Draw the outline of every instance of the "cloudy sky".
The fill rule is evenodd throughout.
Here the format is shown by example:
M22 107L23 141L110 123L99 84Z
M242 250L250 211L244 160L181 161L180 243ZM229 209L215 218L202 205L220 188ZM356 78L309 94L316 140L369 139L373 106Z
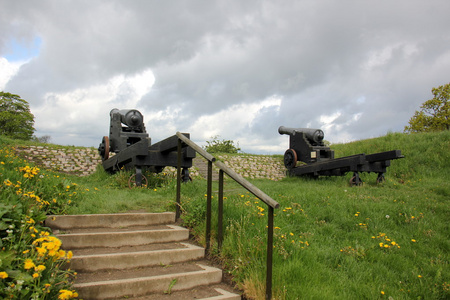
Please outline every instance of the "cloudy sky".
M433 97L430 89L450 82L450 0L398 0L394 1L328 0L239 1L225 0L177 0L165 1L143 0L118 1L110 0L49 1L0 0L0 90L16 94L28 101L35 118L36 136L50 135L52 143L65 145L98 146L103 136L109 133L109 110L135 108L143 113L148 133L154 143L179 131L191 133L191 139L202 145L213 136L235 141L246 152L262 154L283 154L287 148L289 138L278 134L278 126L322 128L327 140L336 143L381 136L389 132L401 132L421 103Z

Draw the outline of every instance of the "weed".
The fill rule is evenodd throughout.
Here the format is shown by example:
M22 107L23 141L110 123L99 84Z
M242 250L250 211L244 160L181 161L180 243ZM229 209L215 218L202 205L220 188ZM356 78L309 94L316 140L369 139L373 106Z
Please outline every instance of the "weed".
M165 292L164 290L164 294L166 294L170 295L172 293L172 289L177 282L177 279L172 279L170 283L169 284L168 288Z

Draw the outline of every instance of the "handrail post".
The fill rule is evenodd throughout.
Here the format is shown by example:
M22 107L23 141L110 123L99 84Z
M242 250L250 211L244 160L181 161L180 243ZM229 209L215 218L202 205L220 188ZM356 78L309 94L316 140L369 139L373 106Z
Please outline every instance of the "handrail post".
M178 143L177 150L178 153L177 158L177 180L176 199L176 220L178 220L180 216L181 196L181 157L182 143L180 139L178 139Z
M219 182L218 203L218 250L220 251L222 246L223 238L223 189L224 171L220 169L219 172Z
M212 161L208 161L207 192L207 205L206 218L207 216L206 223L206 233L205 237L206 243L205 251L208 255L209 253L210 248L211 230L211 224L212 198Z
M272 274L273 252L273 242L274 220L274 208L270 206L268 206L268 229L267 235L268 233L267 248L267 254L266 277L266 300L270 300L272 296Z

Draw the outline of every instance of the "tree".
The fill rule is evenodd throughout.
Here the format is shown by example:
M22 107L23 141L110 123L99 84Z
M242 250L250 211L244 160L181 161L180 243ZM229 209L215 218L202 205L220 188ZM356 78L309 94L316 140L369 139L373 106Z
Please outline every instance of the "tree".
M30 140L35 130L34 127L34 115L31 113L28 102L23 99L19 96L1 91L0 94L0 135L4 135L13 138L17 139Z
M34 136L30 139L33 141L40 143L50 143L51 137L50 135L46 135L39 137L32 135Z
M415 112L414 116L409 121L409 126L405 126L404 132L424 132L435 131L450 130L450 105L449 101L450 95L450 83L431 89L434 97L421 105L421 110Z

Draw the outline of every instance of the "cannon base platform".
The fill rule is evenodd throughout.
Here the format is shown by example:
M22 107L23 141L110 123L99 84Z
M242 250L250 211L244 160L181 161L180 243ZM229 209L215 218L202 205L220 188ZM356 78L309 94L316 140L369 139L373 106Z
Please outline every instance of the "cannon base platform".
M373 172L378 173L377 183L384 180L384 174L388 166L390 166L390 161L396 159L405 158L401 154L401 150L392 150L368 155L364 154L359 154L340 158L323 160L316 162L290 168L287 171L288 175L293 176L307 176L311 177L326 176L343 176L350 172L354 173L350 181L350 185L360 185L362 182L359 176L359 172Z

